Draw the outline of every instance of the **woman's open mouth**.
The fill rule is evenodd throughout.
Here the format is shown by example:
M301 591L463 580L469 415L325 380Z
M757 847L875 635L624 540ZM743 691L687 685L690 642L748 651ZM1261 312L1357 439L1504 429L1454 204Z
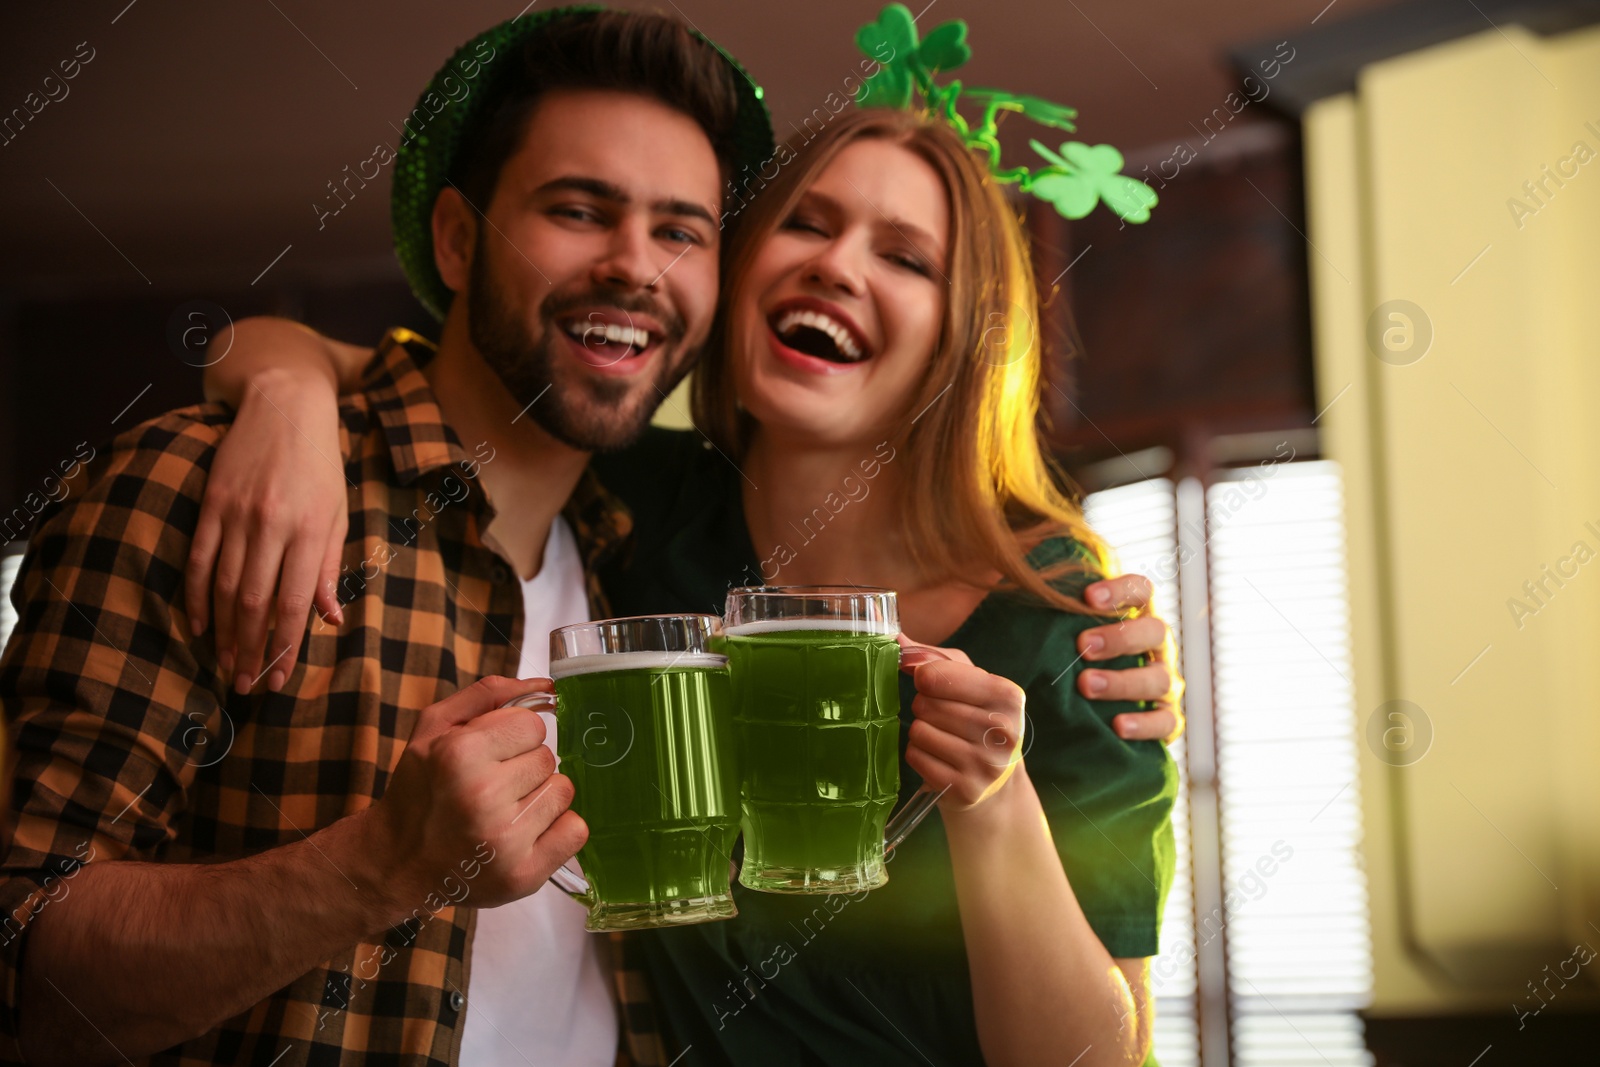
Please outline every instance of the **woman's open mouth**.
M819 309L789 305L773 312L768 321L774 334L782 344L798 353L838 364L858 364L871 358L872 351L857 329L834 315Z

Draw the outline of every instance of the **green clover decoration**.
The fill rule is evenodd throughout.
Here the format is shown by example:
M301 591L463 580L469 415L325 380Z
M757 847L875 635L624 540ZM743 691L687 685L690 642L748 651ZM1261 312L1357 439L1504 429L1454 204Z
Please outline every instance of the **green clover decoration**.
M1087 215L1100 202L1131 224L1147 221L1158 196L1145 183L1119 173L1125 160L1113 146L1068 141L1055 152L1033 139L1030 146L1048 162L1043 168L1003 167L997 134L1000 115L1013 111L1043 126L1074 132L1075 109L1037 97L993 88L964 87L959 78L941 86L934 75L958 69L971 58L965 20L945 21L920 40L910 10L901 3L888 3L876 20L861 27L855 35L856 46L881 67L865 81L855 100L858 106L910 109L919 94L927 110L943 117L972 149L985 151L994 177L1052 204L1061 215L1074 220ZM962 95L983 105L982 119L974 128L955 107Z

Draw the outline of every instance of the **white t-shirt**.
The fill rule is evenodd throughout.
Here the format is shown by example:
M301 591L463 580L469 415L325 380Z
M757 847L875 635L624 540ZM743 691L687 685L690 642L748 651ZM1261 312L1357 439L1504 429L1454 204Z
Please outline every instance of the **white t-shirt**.
M460 1061L462 1067L607 1067L614 1062L618 1039L618 1016L611 982L600 956L600 936L584 931L585 908L551 884L532 895L500 907L480 910L474 934ZM548 676L549 632L558 626L590 620L582 564L574 535L564 518L556 517L545 547L542 569L534 578L522 582L525 616L519 678ZM556 737L554 717L546 715L547 743L554 751Z

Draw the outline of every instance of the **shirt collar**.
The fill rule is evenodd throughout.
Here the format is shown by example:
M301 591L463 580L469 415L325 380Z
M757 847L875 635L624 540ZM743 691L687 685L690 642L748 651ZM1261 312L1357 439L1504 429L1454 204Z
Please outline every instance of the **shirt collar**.
M409 485L430 470L471 461L454 430L447 425L421 368L437 353L437 345L408 329L394 328L384 335L364 373L362 388L383 429L388 444L395 477L400 485Z
M438 352L435 343L405 328L394 328L384 335L364 373L362 388L383 429L397 483L408 486L430 471L453 466L474 471L479 460L468 454L454 430L446 423L422 369ZM587 466L562 511L577 537L586 571L592 571L627 542L633 527L633 517L621 500L608 491ZM494 511L485 494L475 494L491 517Z

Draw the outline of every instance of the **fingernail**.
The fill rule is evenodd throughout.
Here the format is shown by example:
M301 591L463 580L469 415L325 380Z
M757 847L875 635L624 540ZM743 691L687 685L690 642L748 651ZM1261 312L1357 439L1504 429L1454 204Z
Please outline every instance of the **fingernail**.
M1094 656L1100 653L1105 647L1103 638L1097 635L1090 635L1085 637L1083 647L1084 656Z
M1090 672L1085 675L1084 685L1087 691L1091 694L1097 694L1105 691L1107 684L1105 677L1097 672Z
M1116 731L1121 738L1126 739L1137 739L1137 728L1130 723L1123 722L1119 722L1116 727Z
M224 650L218 653L218 664L223 674L231 673L234 665L234 656L232 650Z
M283 670L274 670L269 677L268 684L269 691L276 692L280 691L286 679Z
M241 695L248 695L252 683L246 674L241 672L235 677L235 691Z
M1105 606L1109 604L1110 600L1110 594L1108 590L1097 586L1089 591L1090 600L1094 604L1100 606Z
M193 636L198 637L202 634L204 628L201 620L197 617L191 617L190 622L190 629Z

